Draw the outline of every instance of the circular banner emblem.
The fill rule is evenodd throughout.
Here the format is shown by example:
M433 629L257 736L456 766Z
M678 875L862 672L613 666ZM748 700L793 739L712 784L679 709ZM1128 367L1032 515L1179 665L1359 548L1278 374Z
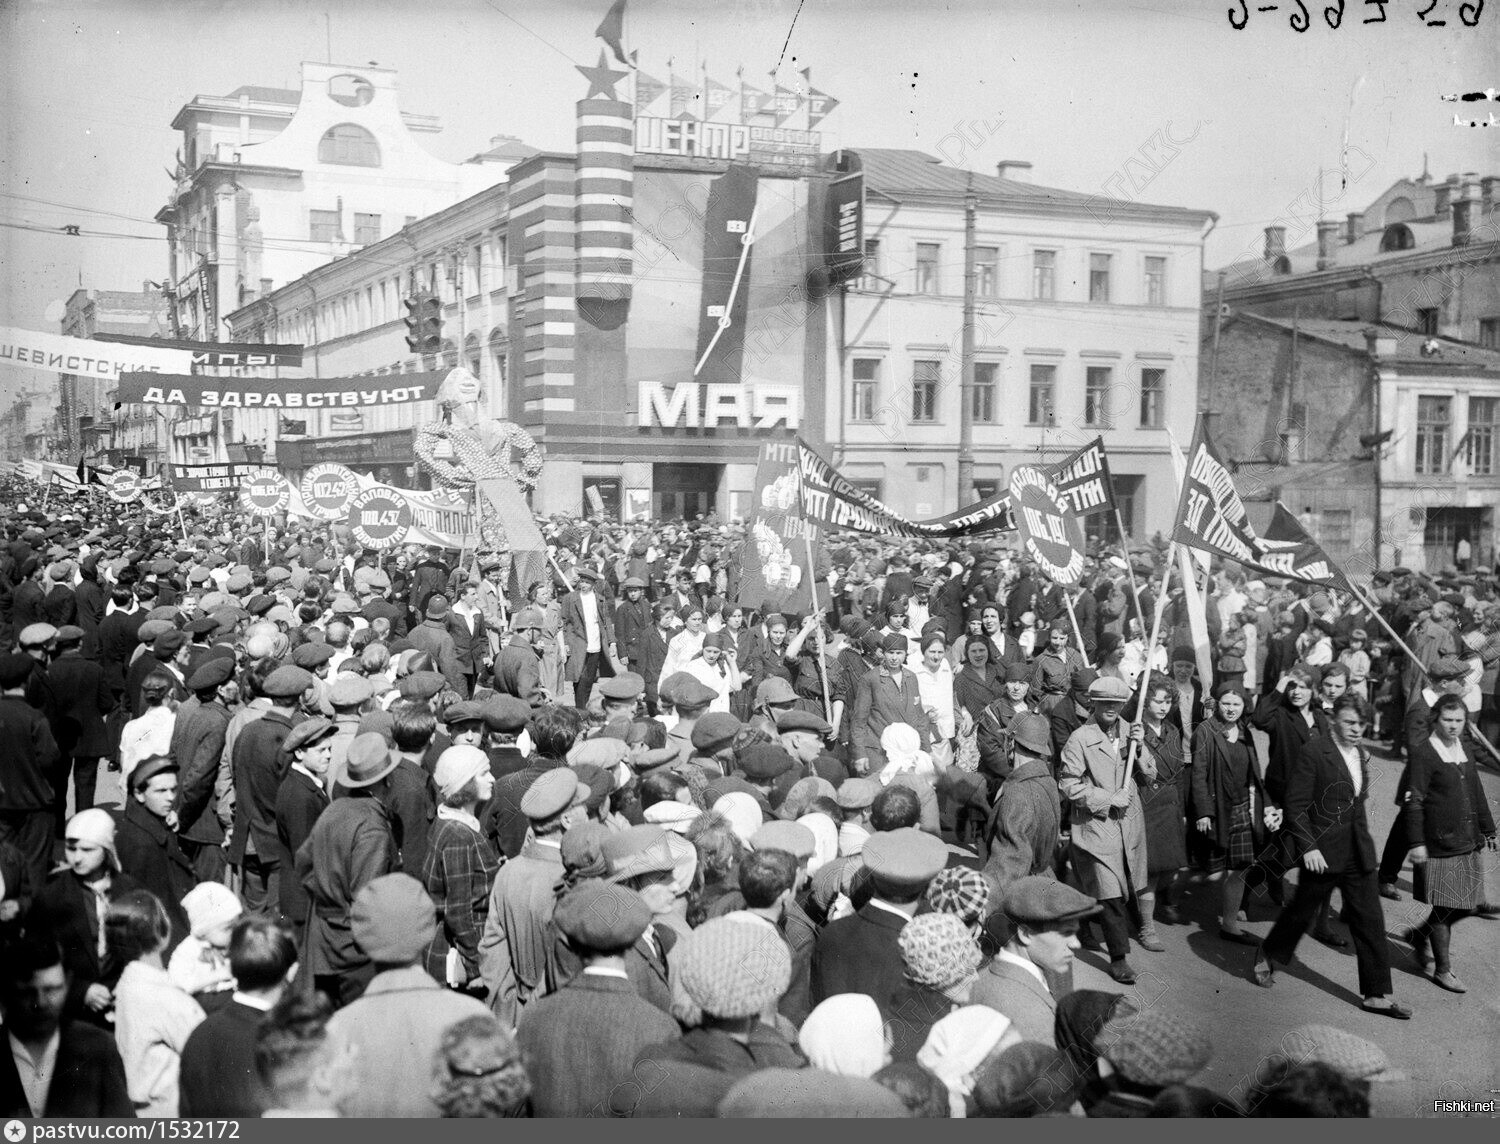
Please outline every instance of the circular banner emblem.
M283 511L289 503L292 490L290 482L281 474L274 472L263 472L251 476L243 486L244 498L250 510L259 515L270 515Z
M1024 465L1011 470L1009 485L1016 523L1025 551L1052 581L1067 585L1076 584L1082 575L1084 559L1084 540L1077 516L1066 508L1051 477L1036 466Z
M136 473L130 470L121 470L111 474L108 480L108 495L117 502L124 503L136 500L142 492L142 481Z
M343 518L351 501L358 491L358 483L353 473L343 465L334 463L323 463L305 472L300 484L301 496L308 509L322 519L333 520Z
M405 498L390 488L378 486L359 492L350 503L347 524L356 541L364 547L375 549L384 549L400 544L413 524L411 509Z

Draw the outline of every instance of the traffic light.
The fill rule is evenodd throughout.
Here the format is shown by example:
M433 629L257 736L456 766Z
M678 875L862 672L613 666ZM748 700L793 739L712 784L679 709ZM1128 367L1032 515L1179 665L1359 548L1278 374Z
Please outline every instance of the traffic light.
M413 353L427 355L440 353L442 346L442 301L438 295L427 293L406 298L404 302L407 312L404 322L408 330L406 344Z

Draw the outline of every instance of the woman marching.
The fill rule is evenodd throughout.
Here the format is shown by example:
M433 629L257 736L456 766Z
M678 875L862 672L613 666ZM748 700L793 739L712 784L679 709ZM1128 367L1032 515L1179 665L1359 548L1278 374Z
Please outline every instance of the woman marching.
M1146 683L1143 745L1155 760L1155 775L1148 777L1141 769L1134 772L1145 817L1148 889L1137 895L1141 926L1137 938L1143 948L1157 953L1164 949L1155 930L1155 916L1158 910L1164 923L1176 924L1181 920L1174 899L1174 885L1179 870L1187 865L1184 808L1187 801L1189 772L1184 756L1181 732L1167 717L1176 703L1176 687L1170 679L1153 673Z
M1404 933L1425 973L1431 951L1433 981L1446 990L1460 994L1468 990L1452 971L1450 952L1451 927L1477 907L1483 897L1484 871L1480 851L1496 849L1496 828L1473 761L1461 740L1467 724L1467 711L1461 695L1443 695L1435 706L1435 733L1412 751L1409 766L1410 794L1404 810L1413 863L1415 897L1433 907L1423 924Z

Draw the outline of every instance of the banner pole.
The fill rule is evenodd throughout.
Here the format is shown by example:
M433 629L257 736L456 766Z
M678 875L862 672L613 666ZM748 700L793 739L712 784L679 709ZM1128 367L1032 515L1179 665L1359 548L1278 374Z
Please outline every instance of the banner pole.
M1093 668L1089 658L1077 620L1071 597L1069 596L1066 584L1062 586L1064 600L1073 630L1078 643L1079 650L1085 667Z
M1140 722L1143 717L1150 676L1152 660L1166 606L1168 585L1178 545L1174 539L1169 547L1155 606L1151 634L1145 650L1145 664L1143 668L1143 683L1139 685L1134 722ZM1137 745L1133 739L1129 748L1125 781L1126 786L1132 781Z
M832 720L831 696L827 672L825 650L814 566L814 559L811 538L811 525L805 516L801 516L809 588L812 614L819 617L816 629L818 666L823 702L825 720L831 724Z
M1113 510L1122 550L1122 556L1125 562L1135 614L1144 628L1145 619L1144 614L1140 601L1138 584L1136 578L1121 514L1117 502Z

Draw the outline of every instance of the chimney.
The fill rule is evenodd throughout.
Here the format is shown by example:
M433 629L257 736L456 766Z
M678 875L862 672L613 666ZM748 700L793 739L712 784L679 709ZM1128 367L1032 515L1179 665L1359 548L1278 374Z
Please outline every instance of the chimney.
M997 177L1017 182L1030 183L1032 178L1031 173L1033 165L1030 161L1012 160L1007 159L997 162Z
M1445 182L1435 186L1434 218L1441 219L1448 217L1451 198L1457 186L1457 176L1450 176Z
M1320 220L1317 224L1317 237L1318 253L1316 267L1320 270L1332 267L1335 262L1334 255L1335 237L1339 228L1336 220Z
M1284 255L1285 251L1284 245L1285 231L1285 226L1267 226L1265 230L1265 251L1264 256L1267 261L1273 260Z
M1346 234L1345 238L1346 244L1353 244L1360 236L1363 219L1363 212L1349 212L1346 217Z
M1475 187L1472 182L1465 181L1457 190L1451 203L1452 223L1452 246L1462 246L1470 244L1474 209L1476 205Z

